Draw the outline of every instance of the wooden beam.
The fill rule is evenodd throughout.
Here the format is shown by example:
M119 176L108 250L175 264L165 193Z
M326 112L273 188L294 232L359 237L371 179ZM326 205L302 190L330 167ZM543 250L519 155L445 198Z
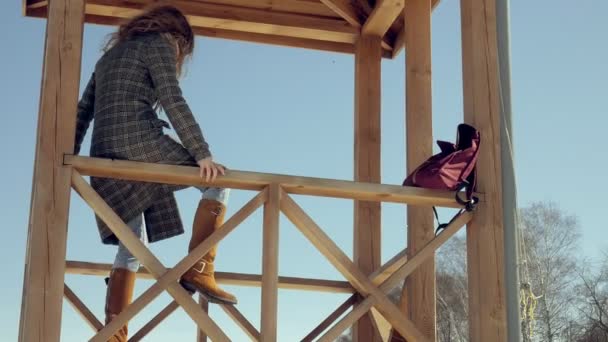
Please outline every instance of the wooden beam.
M353 43L360 32L342 19L278 12L273 12L243 7L231 6L202 2L196 2L179 0L171 2L180 8L187 16L192 26L199 28L221 29L266 34L272 34L284 36L348 43ZM119 7L114 0L87 0L86 13L92 15L126 19L138 14L149 2L143 1L133 1L126 3L121 3Z
M373 35L383 37L396 19L402 12L404 7L404 0L378 0L375 7L367 20L363 26L362 30L362 34Z
M170 303L153 318L140 329L131 337L129 338L128 342L138 342L142 340L146 336L163 321L174 312L179 308L179 304L175 301L173 301Z
M77 106L80 76L84 11L84 0L57 0L52 2L49 11L46 32L35 155L25 266L23 292L19 332L19 342L56 342L60 340L68 216L70 197L70 185L71 167L62 164L63 154L73 152Z
M279 288L289 290L315 291L319 292L340 293L352 293L355 291L348 282L344 281L317 279L313 279L279 276ZM229 273L230 272L215 272L216 282L222 285L238 286L257 287L261 287L261 275L257 274ZM66 274L73 274L99 276L106 277L110 272L112 265L106 264L76 261L66 261ZM137 278L146 279L155 279L146 269L141 269L137 274Z
M356 303L358 297L357 293L351 296L337 308L316 327L307 335L300 342L312 342L324 331L328 328L341 316Z
M408 0L405 6L404 28L408 52L405 59L406 79L406 130L407 174L411 173L421 164L433 154L432 103L431 31L431 0ZM413 272L405 281L400 303L401 308L431 342L436 340L435 265L434 256L431 256ZM411 205L407 209L407 238L409 259L434 238L434 216L431 208Z
M401 186L316 178L228 170L225 175L217 178L212 186L250 190L260 190L272 183L279 183L287 193L383 202L404 203L432 206L458 208L462 207L455 201L453 192ZM73 166L83 175L121 179L196 186L206 185L199 175L198 169L193 167L156 164L75 156L66 155L64 164Z
M205 330L214 340L223 341L230 341L224 333L209 317L177 282L177 278L186 271L185 266L181 265L168 272L161 263L145 246L122 220L84 179L76 171L72 171L72 185L76 191L93 210L98 217L105 222L118 238L137 259L141 261L150 272L159 280L150 288L117 316L89 341L92 342L105 342L116 331L128 321L128 315L132 315L136 308L140 310L165 289L179 303L200 328ZM199 258L211 248L211 242L219 237L222 232L221 230L216 232L197 247L192 253L207 249L196 256ZM192 262L189 266L193 265L196 261L191 254L185 258ZM184 269L182 273L175 273Z
M422 342L428 341L416 328L399 310L386 296L382 291L373 285L372 281L357 267L325 233L291 198L288 194L283 193L281 200L281 209L288 218L303 234L352 285L361 294L369 297L373 304L387 319L399 333L413 341ZM406 264L385 282L394 281L393 279L401 273Z
M355 73L354 164L354 177L355 181L374 183L381 183L381 71L381 37L363 34L359 39L356 45L355 60ZM381 266L381 202L354 201L354 261L367 276ZM366 316L356 324L352 332L354 341L378 342L376 333L370 317Z
M273 45L285 46L297 48L301 48L350 54L354 53L354 45L350 43L326 41L317 40L308 38L289 37L273 34L267 34L247 32L213 28L194 28L195 33L202 36L250 42ZM385 50L384 57L391 52Z
M370 278L375 285L379 285L380 284L389 277L402 266L408 261L407 254L407 249L405 249L399 253L392 258L388 261L380 268L373 272L370 276Z
M400 30L393 44L392 58L396 58L404 48L405 46L405 29L401 29L403 30ZM434 10L440 2L440 0L432 0L431 7L432 5L432 10Z
M317 342L331 342L336 341L339 336L349 327L353 325L356 321L360 320L373 306L373 301L369 300L355 306L352 311L345 316L327 331Z
M279 233L280 200L281 194L280 187L277 183L268 185L268 199L264 206L263 248L262 267L261 322L260 336L262 341L277 341L278 295Z
M321 0L319 1L328 7L351 25L357 28L361 27L365 20L367 16L356 4L357 3L350 0Z
M504 237L502 195L500 135L501 116L496 15L496 4L494 0L461 0L462 49L464 104L465 121L478 129L485 142L481 146L476 166L479 191L485 192L487 201L479 204L474 220L467 226L467 263L469 282L469 337L472 342L489 341L507 341L506 291L504 280Z
M98 331L102 329L104 325L100 322L97 318L80 299L67 285L64 285L64 294L65 298L72 306L75 310L87 323L94 331Z
M472 220L473 214L466 211L446 227L436 238L431 241L424 247L411 259L396 272L383 282L380 286L381 292L388 292L396 286L428 258L434 255L435 251L460 230L465 225ZM372 296L369 296L355 307L352 312L335 325L326 335L331 337L337 336L371 309L376 299ZM417 342L422 340L427 341L426 337L420 335L419 338L412 337L400 332L409 341L413 341ZM415 326L411 325L407 328L416 331ZM394 323L389 321L395 329L398 328ZM388 318L380 309L379 311L384 317ZM324 337L321 341L332 341Z
M220 305L221 309L228 315L232 318L235 323L239 326L252 341L261 341L260 333L234 305Z
M198 302L200 306L205 313L209 314L209 303L207 299L203 295L199 294L198 298ZM197 327L197 341L200 342L207 342L208 337L207 335L204 331Z

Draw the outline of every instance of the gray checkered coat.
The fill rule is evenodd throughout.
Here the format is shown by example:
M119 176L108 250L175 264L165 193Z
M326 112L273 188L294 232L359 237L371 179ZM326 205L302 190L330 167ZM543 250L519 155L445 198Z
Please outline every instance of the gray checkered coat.
M94 118L90 155L95 157L168 164L196 165L195 161L210 156L210 152L201 130L182 95L176 76L176 61L175 50L165 38L157 34L151 34L118 44L104 54L99 61L78 105L75 145L75 154L79 153L82 141L90 123ZM185 187L91 177L92 186L126 223L143 212L150 243L183 233L183 227L173 192ZM160 103L183 145L163 133L163 128L169 128L169 123L159 119L154 109L156 103ZM97 221L102 241L106 244L117 244L117 238L97 216Z

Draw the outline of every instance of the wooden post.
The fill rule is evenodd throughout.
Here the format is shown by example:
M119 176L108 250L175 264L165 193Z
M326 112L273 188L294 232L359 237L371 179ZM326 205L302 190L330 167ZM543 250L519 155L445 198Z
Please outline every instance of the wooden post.
M202 309L208 314L209 310L209 306L208 302L204 296L200 295L199 296L199 303ZM197 327L197 342L207 342L207 334L202 330Z
M370 35L362 35L356 44L355 61L355 100L354 177L356 181L380 183L381 179L381 130L380 126L381 94L381 37ZM381 266L381 203L374 202L354 201L354 260L367 276ZM353 340L369 342L378 341L371 315L366 315L353 327Z
M500 120L501 120L497 36L495 0L461 0L464 108L465 122L474 125L481 133L482 140L477 166L478 191L484 193L485 199L478 207L472 221L467 227L467 260L469 283L469 319L470 341L474 342L487 341L506 342L506 312L504 278L504 256L501 183Z
M279 184L270 184L268 187L268 199L264 206L263 249L262 272L262 290L261 313L261 341L273 342L277 341L278 280L279 221L280 211L280 195L281 193Z
M23 342L56 342L60 340L68 216L70 193L71 167L62 165L64 153L72 153L75 133L76 111L79 89L84 12L84 0L54 0L49 2L44 55L34 169L24 279L19 338Z
M432 108L432 78L431 55L431 0L412 0L405 3L405 20L404 25L406 50L406 132L407 172L411 172L433 154ZM406 279L401 300L401 307L424 335L431 341L436 340L435 279L435 262L433 256L426 261ZM419 206L409 205L407 213L408 258L412 258L427 243L434 238L434 223L432 209L427 206Z

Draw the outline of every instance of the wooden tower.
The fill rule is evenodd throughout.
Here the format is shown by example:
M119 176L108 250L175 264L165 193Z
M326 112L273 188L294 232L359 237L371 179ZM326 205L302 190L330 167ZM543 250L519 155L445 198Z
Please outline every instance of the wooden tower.
M258 195L227 221L223 227L172 268L167 268L145 247L81 176L103 176L123 179L196 185L203 184L195 168L96 159L72 155L79 85L84 22L113 25L137 12L152 0L23 0L23 15L47 18L36 149L19 341L26 342L59 342L63 297L76 307L97 334L89 341L103 341L163 291L167 291L175 300L130 339L139 340L180 305L201 329L199 340L229 341L229 337L175 280L257 208L264 209L263 273L259 275L223 273L218 276L224 284L262 286L261 322L259 331L234 307L222 307L253 340L277 341L277 292L279 288L303 289L354 294L304 339L331 341L353 324L355 341L379 341L387 336L375 321L379 314L410 341L435 341L435 276L434 251L466 224L467 228L470 338L474 342L506 342L506 323L501 179L499 87L496 30L496 0L461 0L464 120L480 129L484 141L478 163L479 188L483 200L475 212L464 215L434 240L431 206L458 207L452 193L380 184L381 58L393 58L406 48L406 79L407 171L413 168L432 154L432 115L431 14L439 0L173 0L188 16L198 35L353 54L355 58L355 133L354 155L355 181L345 181L233 171L216 181L218 186L259 191ZM138 275L158 280L105 328L64 283L64 273L106 275L111 265L66 260L67 227L71 188L106 222L124 244L148 268ZM280 277L278 273L278 213L283 212L343 275L347 282ZM354 261L344 254L289 195L304 194L354 200ZM408 204L408 247L384 265L380 265L380 202L394 202ZM408 277L400 307L390 302L384 293Z

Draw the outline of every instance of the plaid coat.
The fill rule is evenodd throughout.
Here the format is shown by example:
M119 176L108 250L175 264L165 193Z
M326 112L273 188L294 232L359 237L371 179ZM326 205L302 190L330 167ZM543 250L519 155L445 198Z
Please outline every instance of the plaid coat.
M82 142L90 122L94 119L90 155L95 157L168 164L196 165L196 161L211 155L201 130L181 93L176 74L176 49L160 34L150 34L120 43L105 53L97 63L93 73L78 104L75 144L75 154L79 153ZM150 243L183 233L183 227L173 192L185 187L91 177L91 185L120 217L126 222L143 213ZM169 123L159 119L154 109L156 103L161 105L183 145L163 133L163 128L169 128ZM117 244L118 240L104 223L96 216L102 242L106 244Z

